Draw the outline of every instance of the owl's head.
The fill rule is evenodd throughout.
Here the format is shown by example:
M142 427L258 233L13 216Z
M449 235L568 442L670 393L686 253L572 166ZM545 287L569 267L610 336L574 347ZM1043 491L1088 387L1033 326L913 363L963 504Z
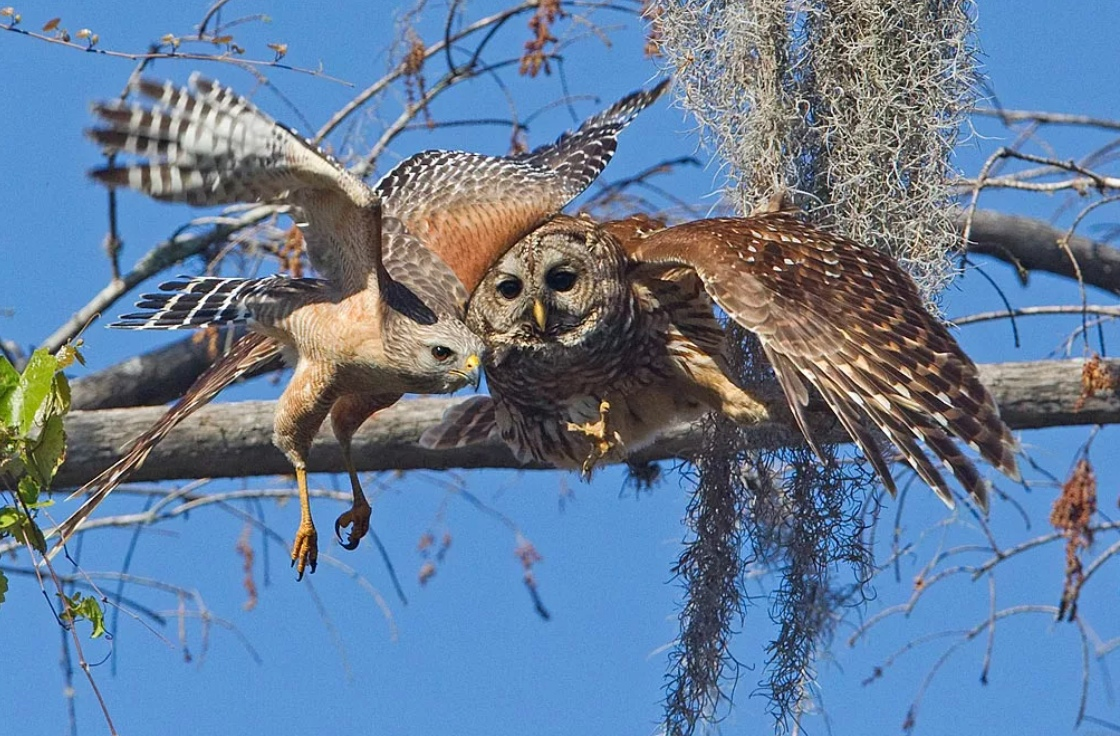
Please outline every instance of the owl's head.
M559 360L569 352L565 349L583 344L600 330L614 329L627 304L626 259L619 242L588 220L558 215L514 245L488 271L472 296L467 313L467 325L484 339L495 363L500 361L512 350L556 355Z

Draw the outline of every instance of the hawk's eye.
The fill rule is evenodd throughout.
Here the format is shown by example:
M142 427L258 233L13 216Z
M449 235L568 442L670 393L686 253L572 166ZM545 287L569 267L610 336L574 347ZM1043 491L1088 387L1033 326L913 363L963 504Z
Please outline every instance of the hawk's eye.
M548 273L545 280L546 285L551 289L558 292L567 292L575 286L577 279L577 274L573 271L563 268L556 268Z
M499 294L505 299L510 300L517 298L522 293L522 283L519 279L513 278L508 278L499 282L496 287Z
M442 362L453 356L453 350L445 346L438 345L431 348L431 353L433 357Z

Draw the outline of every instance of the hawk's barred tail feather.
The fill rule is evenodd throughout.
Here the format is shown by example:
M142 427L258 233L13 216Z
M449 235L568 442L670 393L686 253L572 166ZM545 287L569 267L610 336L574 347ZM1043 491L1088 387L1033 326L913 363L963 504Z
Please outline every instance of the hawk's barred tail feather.
M194 329L217 325L244 322L250 319L268 322L290 310L292 304L298 305L315 300L316 295L326 289L325 282L318 279L294 279L279 275L255 279L208 277L184 277L160 284L161 293L144 294L136 304L138 308L149 311L125 314L109 326L118 329L158 330Z
M76 491L70 498L86 493L90 494L86 501L57 528L56 532L60 537L50 554L54 555L84 521L111 492L145 461L152 448L188 417L211 400L224 388L250 373L281 357L281 345L275 339L256 333L249 333L237 341L226 355L200 375L187 392L154 424L133 442L126 453L115 463Z

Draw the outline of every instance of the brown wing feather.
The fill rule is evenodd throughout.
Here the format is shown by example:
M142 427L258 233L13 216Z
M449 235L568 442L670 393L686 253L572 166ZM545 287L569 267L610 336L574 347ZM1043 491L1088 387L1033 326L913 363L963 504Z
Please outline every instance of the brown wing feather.
M617 239L628 257L633 256L641 245L643 240L652 234L666 228L666 221L643 214L635 214L623 219L602 223L601 227Z
M951 470L982 507L986 506L986 487L971 463L957 451L949 435L961 438L997 469L1015 478L1017 445L986 388L981 384L975 366L944 327L925 308L915 285L893 260L875 250L809 226L782 212L749 217L703 220L663 230L640 240L633 257L643 264L686 265L696 269L713 299L738 323L757 333L774 362L784 389L797 389L791 370L816 387L866 453L867 438L859 435L855 418L865 413L899 447L908 463L947 501L951 499L943 480L915 440L919 438ZM803 432L807 430L799 405L803 396L790 395L790 404ZM887 480L885 468L876 463L876 470Z

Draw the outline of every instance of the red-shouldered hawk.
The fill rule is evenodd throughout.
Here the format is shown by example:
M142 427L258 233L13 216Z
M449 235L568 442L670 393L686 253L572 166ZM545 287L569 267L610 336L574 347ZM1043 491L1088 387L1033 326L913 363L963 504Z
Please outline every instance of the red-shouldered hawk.
M668 228L637 219L599 225L586 219L558 216L516 245L490 270L468 304L467 323L488 345L484 364L492 399L477 397L451 410L442 424L428 431L421 442L434 448L472 443L496 430L522 460L589 469L605 454L637 450L668 425L714 409L745 425L768 417L767 407L733 382L724 357L725 334L712 312L713 300L733 321L755 333L775 371L798 427L820 455L805 415L811 385L821 395L893 493L896 486L862 418L867 417L896 445L909 465L951 506L953 498L943 477L919 445L919 440L952 472L982 510L988 506L986 483L951 438L956 435L1000 471L1017 478L1016 443L971 362L942 324L926 310L915 284L889 257L871 248L820 230L781 212L742 218L707 219Z
M323 273L349 273L371 233L349 201L379 202L384 210L381 278L366 285L364 309L373 310L377 299L396 292L398 309L414 319L424 317L433 291L460 304L499 254L580 193L599 175L614 153L618 133L665 90L667 82L628 96L553 143L516 157L504 158L454 151L425 151L404 160L371 189L317 149L228 90L193 76L188 90L143 82L140 91L158 102L150 108L111 103L94 108L108 125L91 133L105 147L148 157L156 161L94 172L94 176L111 185L134 187L157 198L201 204L219 204L246 199L274 199L283 195L308 217L306 233L313 265ZM266 338L251 334L200 379L160 422L136 441L123 459L84 487L98 490L61 528L65 538L173 426L253 367L274 358L287 336L260 329ZM293 415L311 431L299 434L303 456L328 409L351 477L354 505L336 521L336 533L351 525L347 548L353 548L369 528L370 511L350 458L350 438L368 416L399 398L362 386L343 395L313 395L302 389L303 411L281 400L276 421L278 444L288 445ZM174 307L176 316L138 315L124 326L167 329L184 313L192 319L257 316L247 298L256 297L256 310L283 311L296 291L316 292L315 281L272 278L264 280L194 280L175 284L180 293L139 305L148 308ZM315 531L306 510L297 539L307 550L297 556L301 576L305 559L314 569ZM337 325L358 325L376 314L357 311L337 315ZM297 463L302 500L306 498L306 479ZM316 335L309 331L305 350L314 354ZM288 292L285 300L275 297L282 282ZM337 378L346 384L345 370Z

